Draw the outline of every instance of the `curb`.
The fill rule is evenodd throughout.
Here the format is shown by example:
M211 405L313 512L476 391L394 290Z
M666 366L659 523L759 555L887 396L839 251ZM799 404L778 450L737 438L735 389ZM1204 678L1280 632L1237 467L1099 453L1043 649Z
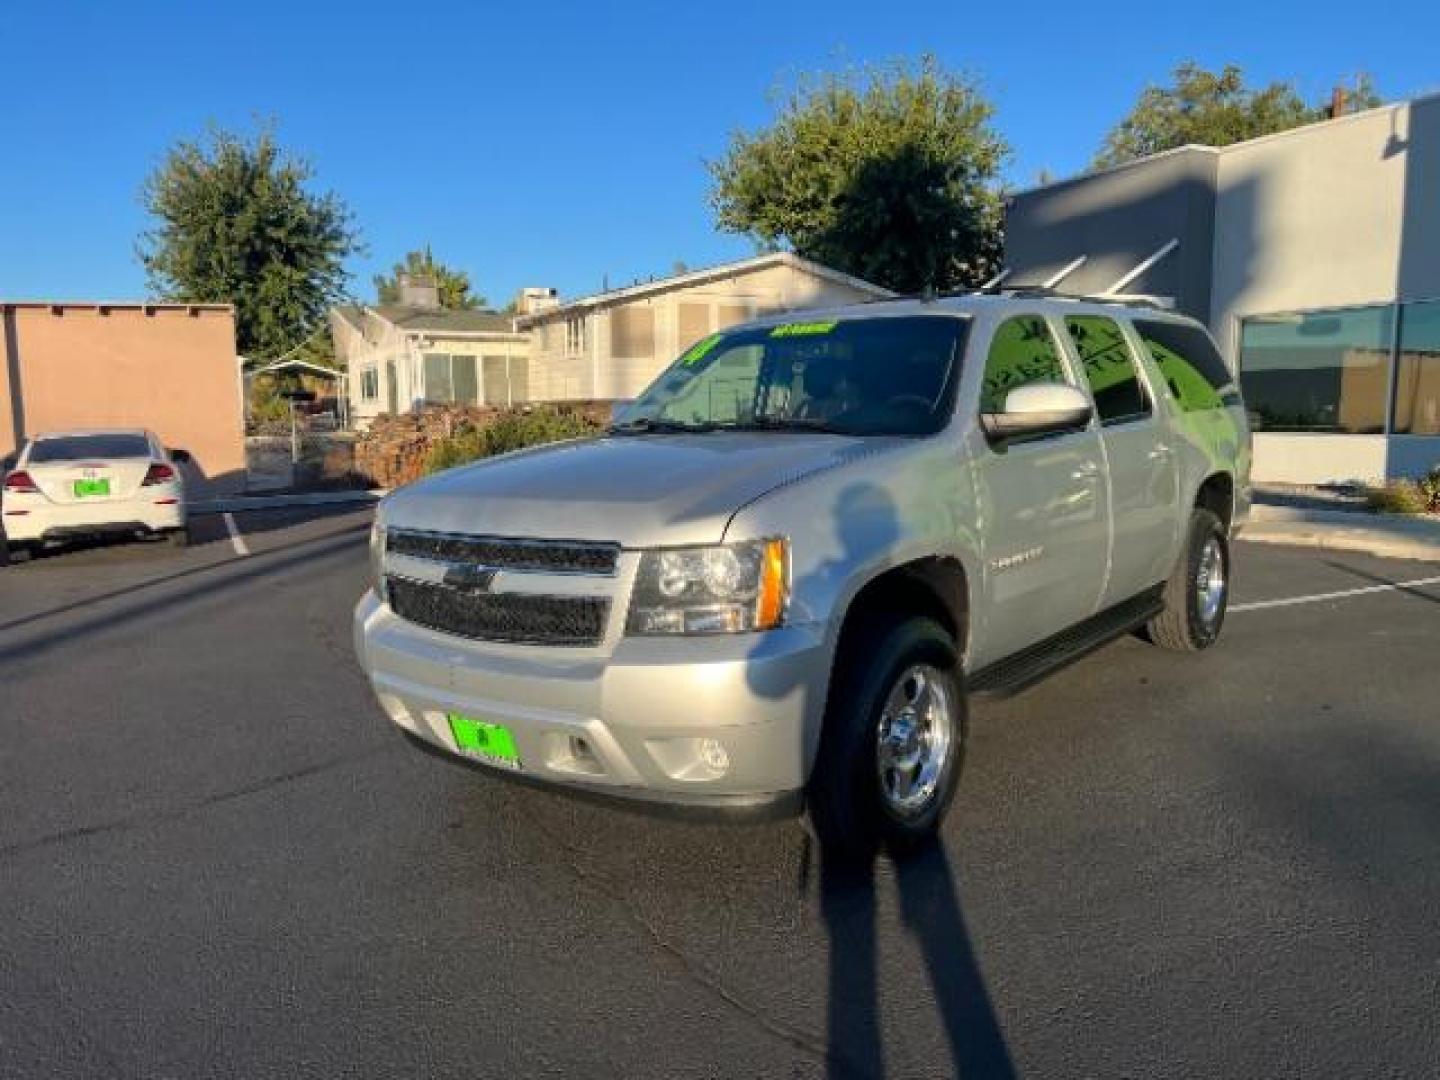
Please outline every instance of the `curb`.
M378 501L389 492L383 488L363 491L320 492L267 496L249 496L210 500L199 500L190 502L187 508L190 515L272 510L301 507L340 505L368 505Z
M1248 541L1367 553L1381 557L1440 562L1440 522L1423 519L1384 516L1354 511L1329 511L1270 506L1254 506L1249 523L1241 530L1240 537Z

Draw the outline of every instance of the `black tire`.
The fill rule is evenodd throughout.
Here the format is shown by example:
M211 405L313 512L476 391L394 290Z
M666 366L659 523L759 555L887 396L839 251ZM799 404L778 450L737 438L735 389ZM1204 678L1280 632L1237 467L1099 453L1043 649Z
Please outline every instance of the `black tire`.
M932 839L953 798L962 769L967 733L967 713L963 681L954 640L939 624L925 617L883 616L848 639L837 658L818 755L807 790L807 805L811 826L827 857L848 861L868 859L883 847L900 855ZM879 765L879 730L886 702L918 664L932 670L949 703L950 740L931 794L916 811L901 816L882 793Z
M1164 610L1146 625L1146 636L1154 644L1173 651L1192 652L1208 648L1217 640L1223 625L1228 603L1231 568L1229 544L1223 524L1217 515L1208 509L1197 508L1192 511L1185 544L1178 562L1163 591ZM1212 612L1207 612L1201 602L1201 564L1207 553L1207 545L1213 543L1218 553L1222 574L1218 604Z
M24 561L29 561L35 557L36 546L28 542L0 540L0 567Z
M175 548L185 548L189 546L190 542L190 532L187 525L183 527L170 531L167 535L167 539L170 545Z

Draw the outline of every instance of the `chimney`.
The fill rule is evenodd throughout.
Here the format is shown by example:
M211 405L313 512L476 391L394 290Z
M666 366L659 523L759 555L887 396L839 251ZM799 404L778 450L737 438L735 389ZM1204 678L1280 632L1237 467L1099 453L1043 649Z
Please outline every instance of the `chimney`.
M438 286L432 277L424 275L417 275L402 271L397 277L400 305L427 310L439 310L441 306L439 298Z
M521 316L528 315L553 308L559 305L558 292L555 288L547 287L523 287L516 296L515 307L516 313Z

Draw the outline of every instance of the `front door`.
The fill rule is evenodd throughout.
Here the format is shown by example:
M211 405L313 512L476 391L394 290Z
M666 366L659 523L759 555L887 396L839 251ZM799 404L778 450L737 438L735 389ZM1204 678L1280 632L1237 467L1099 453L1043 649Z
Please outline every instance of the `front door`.
M976 489L984 548L986 611L974 661L977 666L1000 659L1089 616L1098 608L1105 573L1108 536L1106 477L1098 429L1093 422L1077 430L987 446L975 460ZM1051 324L1041 315L1020 315L998 325L988 346L979 406L981 412L1002 411L1005 395L1015 387L1038 382L1074 383Z
M1110 569L1103 605L1109 606L1131 598L1168 577L1176 549L1178 520L1175 512L1178 496L1175 448L1171 446L1153 394L1141 376L1134 351L1117 321L1094 315L1072 315L1063 320L1093 399L1110 483L1112 530Z

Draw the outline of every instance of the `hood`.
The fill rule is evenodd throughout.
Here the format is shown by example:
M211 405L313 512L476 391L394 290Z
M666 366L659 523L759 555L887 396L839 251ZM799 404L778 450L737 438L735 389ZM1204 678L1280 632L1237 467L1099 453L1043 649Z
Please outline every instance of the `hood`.
M444 472L397 491L383 502L386 525L455 533L617 542L626 547L717 542L733 512L776 487L868 454L902 439L858 438L821 434L716 432L696 435L613 436L527 450Z

